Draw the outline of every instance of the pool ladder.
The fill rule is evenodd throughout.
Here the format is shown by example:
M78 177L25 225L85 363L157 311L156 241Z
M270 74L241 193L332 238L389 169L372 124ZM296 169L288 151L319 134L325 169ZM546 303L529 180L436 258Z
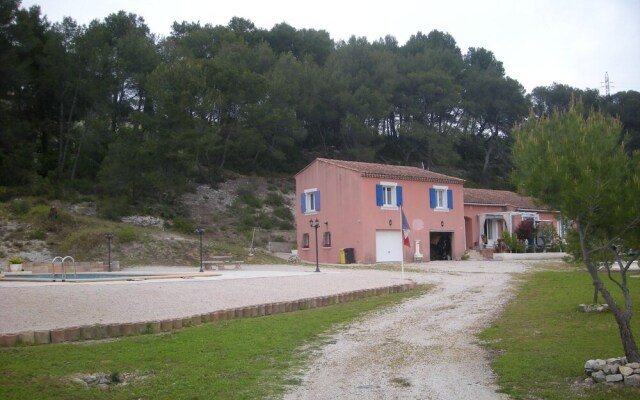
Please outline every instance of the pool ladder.
M62 270L61 277L61 281L65 281L66 280L66 276L65 263L66 262L70 259L72 262L74 275L74 279L78 278L77 277L77 274L75 262L74 258L70 256L68 256L62 257L58 256L53 259L51 263L52 265L52 281L56 281L55 276L55 263L57 262L61 263Z

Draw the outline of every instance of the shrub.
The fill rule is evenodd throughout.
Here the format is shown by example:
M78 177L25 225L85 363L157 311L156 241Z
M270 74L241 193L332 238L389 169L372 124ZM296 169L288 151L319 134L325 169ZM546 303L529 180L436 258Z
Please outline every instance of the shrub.
M32 206L32 204L30 200L24 199L14 199L10 204L9 208L12 213L16 215L24 215L28 213Z
M11 264L21 264L25 261L24 260L21 256L17 255L15 256L13 256L7 261Z
M104 218L111 220L119 220L123 216L128 215L130 208L126 196L121 196L119 197L115 197L105 198L98 202L98 213Z
M28 239L33 240L45 240L46 238L46 232L45 232L41 230L35 230L28 235Z
M504 244L508 247L511 252L516 253L525 253L525 246L523 242L519 239L516 233L510 234L506 229L503 233L502 237Z
M188 233L190 234L194 232L196 227L195 227L193 223L190 219L181 216L177 216L172 220L173 224L173 229L179 232L184 233Z
M279 193L275 192L272 192L268 193L265 200L265 204L266 204L273 207L278 207L283 206L284 202L284 199Z
M527 239L525 240L530 240L534 239L536 235L536 231L535 222L532 220L522 220L516 229L515 232L518 238L522 240Z
M236 193L241 201L245 204L253 208L262 208L262 202L254 193L251 187L246 186L238 189Z
M125 225L116 230L115 235L120 243L126 243L133 242L138 236L138 229L133 226Z
M293 215L291 211L288 207L282 206L280 207L276 207L273 211L273 215L278 218L285 221L293 221Z

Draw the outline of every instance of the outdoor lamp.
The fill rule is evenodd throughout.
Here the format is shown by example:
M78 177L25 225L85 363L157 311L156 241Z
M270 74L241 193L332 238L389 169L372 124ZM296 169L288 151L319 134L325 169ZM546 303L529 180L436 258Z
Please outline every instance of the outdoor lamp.
M315 230L315 242L316 262L316 268L315 272L320 272L319 265L318 241L318 229L320 225L318 218L316 218L315 221L311 218L309 222L310 227L314 228Z

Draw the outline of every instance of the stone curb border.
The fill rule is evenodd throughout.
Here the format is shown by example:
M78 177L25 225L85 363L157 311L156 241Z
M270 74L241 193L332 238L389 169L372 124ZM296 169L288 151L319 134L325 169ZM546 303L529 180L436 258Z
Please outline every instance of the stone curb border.
M36 345L91 340L167 332L179 330L186 327L225 320L265 316L301 310L323 307L379 295L394 293L400 293L415 289L418 284L414 282L402 284L347 292L331 295L281 302L261 304L220 310L179 318L129 323L101 324L45 330L0 334L0 347L13 347L19 345Z

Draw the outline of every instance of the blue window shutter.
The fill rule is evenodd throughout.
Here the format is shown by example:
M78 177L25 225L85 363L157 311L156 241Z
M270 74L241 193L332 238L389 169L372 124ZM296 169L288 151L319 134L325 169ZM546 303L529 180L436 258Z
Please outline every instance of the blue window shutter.
M303 193L301 195L301 211L302 213L306 213L306 195L307 194Z
M316 211L320 211L320 192L319 190L315 192L315 209Z
M453 194L451 189L448 189L447 192L447 201L448 207L449 209L453 209Z
M376 202L377 206L381 206L384 204L383 201L383 189L382 185L376 185Z
M436 199L436 191L434 188L430 188L429 191L430 204L430 208L435 209L437 204Z
M403 204L402 188L401 186L397 186L396 189L396 200L397 206L402 206Z

